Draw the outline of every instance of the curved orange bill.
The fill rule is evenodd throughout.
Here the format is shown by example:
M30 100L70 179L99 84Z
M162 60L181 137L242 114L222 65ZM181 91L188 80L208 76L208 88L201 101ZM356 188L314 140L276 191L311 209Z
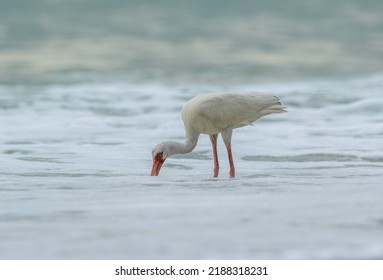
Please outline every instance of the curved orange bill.
M165 159L161 159L155 158L154 157L153 162L151 173L151 176L158 176L160 172L160 170L162 166L165 161Z

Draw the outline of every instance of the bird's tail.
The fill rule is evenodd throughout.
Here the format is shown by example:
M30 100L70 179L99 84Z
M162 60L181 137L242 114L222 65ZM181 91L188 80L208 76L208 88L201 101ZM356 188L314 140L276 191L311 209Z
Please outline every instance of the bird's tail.
M278 97L274 96L275 100L276 98L276 103L275 103L270 106L266 108L262 111L264 115L265 115L276 113L280 113L287 112L287 107L283 105L282 104L279 99Z
M287 112L287 107L281 104L280 100L276 97L272 97L272 103L268 106L262 110L256 115L254 117L251 121L250 123L252 123L258 119L264 116L276 113L280 113Z
M283 104L276 104L278 105L273 105L269 107L264 110L264 113L268 114L279 113L287 112L287 107L282 105Z

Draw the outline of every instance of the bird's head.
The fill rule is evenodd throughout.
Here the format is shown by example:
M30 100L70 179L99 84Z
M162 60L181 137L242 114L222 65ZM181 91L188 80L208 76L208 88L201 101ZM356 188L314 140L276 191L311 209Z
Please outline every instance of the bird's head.
M152 164L151 176L158 176L161 168L163 164L168 156L168 148L166 144L166 142L163 142L154 147L152 151L153 165Z

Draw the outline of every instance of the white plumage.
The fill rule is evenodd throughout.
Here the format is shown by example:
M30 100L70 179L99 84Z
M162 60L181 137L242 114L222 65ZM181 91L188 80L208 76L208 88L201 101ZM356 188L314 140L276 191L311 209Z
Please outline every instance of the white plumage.
M220 132L228 152L230 167L230 176L235 178L235 171L231 148L231 140L232 130L243 126L251 124L263 116L275 113L286 112L285 107L282 105L277 97L259 93L252 93L240 94L228 93L224 94L216 93L212 93L195 97L183 105L182 112L181 111L186 133L185 143L170 141L163 142L157 145L152 151L153 163L151 175L157 176L166 158L174 154L185 153L191 152L195 148L200 134L208 134L212 143L214 162L214 177L218 177L219 165L217 151L217 137Z

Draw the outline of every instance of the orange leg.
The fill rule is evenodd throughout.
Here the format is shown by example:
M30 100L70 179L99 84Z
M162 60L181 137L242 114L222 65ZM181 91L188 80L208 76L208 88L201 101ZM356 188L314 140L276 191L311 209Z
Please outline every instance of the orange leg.
M230 167L230 177L233 178L235 177L235 170L233 158L232 154L231 145L232 129L228 128L228 129L223 130L221 134L225 144L227 150Z
M214 162L214 177L218 177L219 171L219 164L217 150L217 140L218 134L212 134L214 135L209 135L210 137L211 142L212 146Z
M235 170L233 158L232 153L231 147L231 143L227 143L229 144L225 144L227 149L228 156L230 167L230 177L233 178L235 177Z

